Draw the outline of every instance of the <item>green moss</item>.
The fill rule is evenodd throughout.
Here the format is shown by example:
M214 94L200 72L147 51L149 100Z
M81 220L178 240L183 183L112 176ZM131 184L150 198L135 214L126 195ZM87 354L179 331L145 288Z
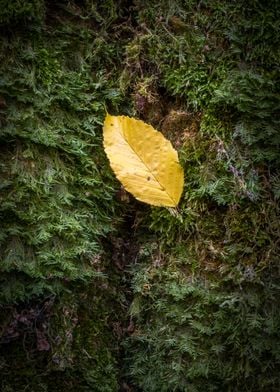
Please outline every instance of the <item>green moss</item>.
M279 391L279 206L279 91L279 5L275 0L265 7L259 1L226 3L220 0L190 1L145 1L141 2L109 1L99 3L62 0L58 2L27 1L3 4L0 19L2 27L1 45L0 122L0 169L2 178L0 192L1 305L4 309L0 322L2 332L0 353L1 387L3 391L112 391L133 389L141 391ZM185 174L185 186L178 209L155 208L141 205L130 197L120 197L120 187L110 169L102 148L102 125L106 110L113 114L135 115L152 124L164 133L178 150Z
M257 2L247 6L242 2L232 5L218 2L182 3L140 6L139 17L149 30L149 39L143 41L142 58L157 65L160 74L158 86L176 99L174 107L201 119L199 127L194 128L189 124L181 124L175 129L167 121L167 131L162 124L163 131L172 133L171 139L180 141L180 159L185 171L185 185L182 199L177 210L151 209L151 213L139 219L150 232L143 237L143 227L139 229L141 249L136 265L131 267L133 298L130 315L135 318L135 330L126 342L128 372L133 383L144 391L212 391L216 390L277 391L279 387L279 346L276 341L280 322L276 304L279 300L278 239L279 207L271 186L272 179L278 177L278 116L274 111L278 106L279 94L275 89L277 77L274 42L265 39L277 31L279 8L274 2L269 9L258 8ZM266 49L262 52L261 48L265 41ZM265 38L260 32L266 30Z
M112 303L116 308L116 299L112 295L114 288L104 280L90 285L74 288L67 294L62 295L58 298L52 296L44 300L37 298L28 305L22 304L10 311L3 319L5 326L0 357L3 368L1 389L6 390L10 387L15 391L20 391L27 387L31 390L38 391L51 390L62 391L66 388L71 391L118 391L118 379L116 338L111 334L116 310L112 311ZM8 346L8 351L4 350Z
M5 0L1 0L0 5L1 10L0 13L0 24L3 24L24 22L28 23L28 21L32 20L32 22L41 22L44 17L45 6L45 2L42 0L17 0L12 2Z
M43 3L38 18L33 15L40 9L31 2L22 7L18 3L10 12L11 4L1 16L7 27L1 37L1 133L1 176L3 180L0 191L1 207L1 303L7 313L1 322L1 391L12 391L80 390L117 391L117 347L112 325L120 299L116 293L113 268L108 268L110 253L104 245L104 239L116 231L121 221L122 207L115 197L117 185L109 168L102 146L102 125L106 106L113 111L124 101L119 90L118 81L122 44L116 37L113 41L106 32L110 25L120 17L115 8L104 5L93 7L89 4L79 5L74 2ZM110 271L109 284L106 276Z
M106 67L111 68L111 72L116 68L116 64L109 65L106 60L111 44L104 43L103 57L95 57L93 41L98 32L88 28L82 19L75 24L70 21L66 28L64 22L52 27L53 19L59 18L59 8L56 15L50 11L50 28L36 33L14 31L9 39L2 37L2 78L1 91L3 101L1 137L3 145L1 154L2 172L5 182L1 192L1 210L3 222L1 250L2 256L2 270L13 275L15 271L43 282L47 286L46 281L90 279L103 271L96 271L91 261L102 254L101 237L113 230L118 218L113 218L118 207L113 201L114 185L103 153L100 128L105 112L104 108L108 99L112 108L118 105L120 97L115 80L105 80ZM96 65L99 70L92 76L92 70ZM119 49L115 43L115 57Z

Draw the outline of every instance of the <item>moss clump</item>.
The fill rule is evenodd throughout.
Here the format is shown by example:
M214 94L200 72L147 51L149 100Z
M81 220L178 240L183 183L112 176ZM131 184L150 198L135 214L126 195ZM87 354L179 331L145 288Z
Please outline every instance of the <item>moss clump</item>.
M97 57L94 49L100 45L100 29L91 30L80 14L74 23L71 17L67 23L58 22L64 14L58 9L48 9L49 27L35 33L26 26L25 31L8 29L6 35L2 37L1 70L3 76L1 87L2 100L1 155L1 169L3 180L1 192L1 213L3 224L1 232L1 267L6 276L2 277L2 296L9 301L10 292L13 300L27 298L32 294L41 294L44 289L56 293L65 280L88 280L103 273L96 266L95 260L101 258L103 250L100 239L113 229L119 218L114 218L119 205L113 202L114 184L105 164L105 159L102 147L100 126L104 115L104 105L109 101L112 108L118 105L120 98L115 80L107 81L106 75L115 70L116 65L108 64L107 57L112 50L113 44L104 44L104 52ZM21 287L13 290L11 286L15 270L19 276L15 283ZM30 278L37 281L29 293ZM118 56L118 47L116 43L115 56ZM99 70L92 74L94 67ZM73 11L70 4L69 12Z
M2 372L1 387L3 391L21 391L25 388L35 391L43 391L47 390L64 391L66 388L71 391L118 391L117 338L112 333L112 327L116 321L117 303L115 288L105 280L90 285L72 288L71 292L62 294L57 298L53 296L44 299L36 298L27 304L20 304L14 308L6 307L2 323L5 327L2 336L2 343L0 353ZM122 313L121 308L118 308L118 318Z
M35 24L36 22L40 24L43 20L45 15L45 2L42 0L18 0L11 2L7 0L1 0L0 5L1 9L0 14L0 24L6 25L9 24L14 23L18 24L23 22L27 23L31 21Z
M26 389L37 391L56 390L94 390L110 391L117 390L117 357L118 349L111 322L120 300L116 292L113 268L110 266L110 283L107 278L110 253L104 245L104 238L115 232L121 220L122 208L115 197L117 187L103 153L101 127L107 106L113 111L123 102L118 85L118 77L123 43L116 36L113 40L109 33L111 23L120 24L122 17L116 6L84 4L79 6L76 2L31 2L16 2L1 10L1 84L0 89L1 133L0 168L1 172L0 211L2 225L0 236L1 259L0 268L1 305L6 311L1 323L1 390L22 391Z
M173 99L173 108L159 125L172 140L178 140L180 158L185 170L185 190L177 211L151 208L151 213L139 218L143 226L137 224L141 250L135 266L131 266L133 297L131 315L135 321L135 330L126 341L128 374L135 385L144 391L238 391L276 391L280 388L279 367L279 327L280 319L276 304L279 300L279 275L278 260L279 214L278 195L274 184L279 175L279 116L275 113L280 97L277 87L279 60L276 60L274 42L268 38L277 35L279 7L274 1L269 8L262 8L259 3L247 4L241 1L233 5L218 1L204 2L148 3L139 5L139 19L147 35L139 50L143 64L150 63L158 69L157 88ZM178 111L195 120L175 123Z

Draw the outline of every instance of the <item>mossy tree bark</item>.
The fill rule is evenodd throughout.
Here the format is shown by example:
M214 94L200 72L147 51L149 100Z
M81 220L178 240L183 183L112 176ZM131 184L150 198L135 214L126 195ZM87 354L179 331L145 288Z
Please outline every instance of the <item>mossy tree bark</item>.
M1 347L0 351L1 387L3 391L113 391L276 391L280 390L279 303L279 198L280 193L279 150L279 34L280 6L273 0L266 8L260 1L228 3L220 0L198 1L114 1L96 2L31 0L11 2L2 0L0 4L1 46L0 120L1 216ZM123 114L141 118L163 132L178 150L185 173L185 187L178 210L145 206L123 191L111 172L102 147L102 125L106 110L113 114Z

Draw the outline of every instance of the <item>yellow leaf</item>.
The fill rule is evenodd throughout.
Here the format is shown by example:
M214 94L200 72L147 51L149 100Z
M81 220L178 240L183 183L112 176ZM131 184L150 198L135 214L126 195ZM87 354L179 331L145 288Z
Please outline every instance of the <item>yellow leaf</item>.
M155 206L160 206L175 207L179 202L182 193L184 177L182 168L179 163L177 151L172 146L170 142L159 132L149 125L140 120L123 116L115 116L107 115L103 126L104 147L112 168L117 177L127 191L131 193L139 200Z

